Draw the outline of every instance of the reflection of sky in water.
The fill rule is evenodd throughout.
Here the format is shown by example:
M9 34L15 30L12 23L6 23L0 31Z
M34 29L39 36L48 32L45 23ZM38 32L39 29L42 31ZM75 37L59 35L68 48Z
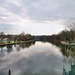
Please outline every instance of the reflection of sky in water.
M13 49L11 53L4 55L6 56L0 57L0 73L5 73L1 75L7 75L8 69L11 69L12 71L12 75L62 75L63 69L63 55L61 53L59 48L49 43L36 42L35 45L33 45L28 48L23 48L25 49L20 48L20 51L15 50L17 49L17 45L15 48L14 46L12 47ZM8 49L4 48L2 49L5 51ZM0 51L1 53L1 49Z

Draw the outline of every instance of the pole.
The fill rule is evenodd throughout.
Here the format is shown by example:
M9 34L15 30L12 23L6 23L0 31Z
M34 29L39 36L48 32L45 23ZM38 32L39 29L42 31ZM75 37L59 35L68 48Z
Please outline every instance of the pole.
M11 70L9 68L8 75L11 75Z

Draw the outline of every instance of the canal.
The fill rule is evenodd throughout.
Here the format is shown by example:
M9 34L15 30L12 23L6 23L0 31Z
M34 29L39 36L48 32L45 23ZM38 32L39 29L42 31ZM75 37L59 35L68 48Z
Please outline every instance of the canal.
M2 47L0 47L0 75L8 75L9 68L11 70L11 74L14 75L63 75L63 67L65 68L67 72L70 70L70 66L73 61L74 64L75 60L75 47L65 46L58 44L48 42L44 42L39 41L35 42L31 42L22 44L11 45Z

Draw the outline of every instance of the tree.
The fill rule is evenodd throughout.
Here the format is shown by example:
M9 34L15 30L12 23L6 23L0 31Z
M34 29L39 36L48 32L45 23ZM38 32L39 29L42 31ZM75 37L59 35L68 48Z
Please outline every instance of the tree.
M75 22L70 22L65 25L68 30L75 30Z
M21 36L25 36L25 32L24 31L19 35Z
M9 44L12 39L12 35L8 34L7 37L7 41Z
M31 34L26 34L25 36L26 40L31 40Z
M0 36L1 42L2 44L3 39L5 36L4 32L0 32Z

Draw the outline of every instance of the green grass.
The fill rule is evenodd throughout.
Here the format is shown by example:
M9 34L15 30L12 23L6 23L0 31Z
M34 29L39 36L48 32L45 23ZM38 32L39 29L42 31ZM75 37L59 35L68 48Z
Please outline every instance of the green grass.
M9 42L7 41L2 41L2 43L1 42L0 40L0 44L6 44ZM10 41L10 44L13 43L19 42L19 41L15 40L17 41L13 42L15 41ZM24 42L22 41L20 41L20 42Z
M2 41L2 43L6 44L8 42L6 41Z
M10 41L10 43L16 43L14 41Z
M6 41L2 41L2 45L3 44L9 43ZM10 43L14 43L14 41L10 41ZM1 40L0 43L1 45Z

